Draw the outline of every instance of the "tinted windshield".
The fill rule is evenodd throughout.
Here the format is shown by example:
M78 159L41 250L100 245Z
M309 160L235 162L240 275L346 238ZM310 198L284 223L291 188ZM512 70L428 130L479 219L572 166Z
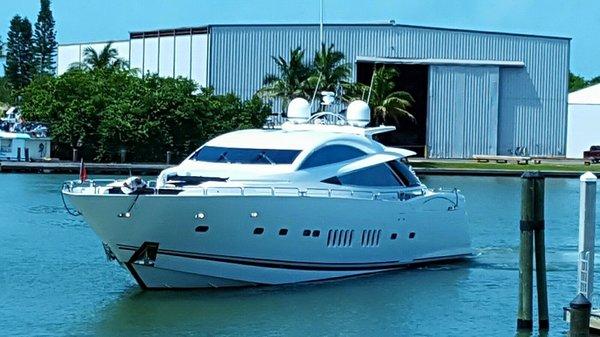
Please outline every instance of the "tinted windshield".
M205 146L198 151L191 159L199 161L221 163L248 164L291 164L301 151L299 150L286 150L264 149L229 148L220 147Z
M300 169L305 169L328 164L340 162L360 157L366 154L365 152L354 147L343 145L331 145L320 148L305 159L305 161L301 164Z
M366 186L375 187L393 187L402 186L402 184L386 164L380 164L358 170L338 177L338 178L342 185Z

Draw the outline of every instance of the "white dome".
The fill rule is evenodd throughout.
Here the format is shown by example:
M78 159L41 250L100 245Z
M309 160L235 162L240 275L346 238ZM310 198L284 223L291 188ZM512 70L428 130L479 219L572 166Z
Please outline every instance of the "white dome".
M353 126L364 127L370 122L370 109L367 103L361 100L355 100L348 105L346 116L348 123Z
M309 120L311 114L310 111L310 103L306 99L302 98L294 98L289 104L287 110L287 116L289 120L295 123L303 123Z

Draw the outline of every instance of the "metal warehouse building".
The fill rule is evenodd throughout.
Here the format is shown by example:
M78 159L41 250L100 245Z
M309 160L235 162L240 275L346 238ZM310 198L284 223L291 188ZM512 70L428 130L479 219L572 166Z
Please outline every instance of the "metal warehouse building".
M386 24L334 24L324 26L324 40L343 52L352 66L354 80L368 83L375 64L386 63L400 72L397 89L411 92L416 102L413 107L418 127L405 126L415 135L404 139L403 147L423 147L427 156L433 158L469 158L475 154L500 155L521 154L564 157L566 147L568 75L570 39L566 38ZM305 49L308 62L319 46L319 25L210 25L196 28L172 29L130 33L130 39L113 43L121 56L129 60L131 67L163 76L182 76L193 79L202 86L213 86L218 93L233 92L245 98L251 97L261 85L264 75L278 72L271 56L287 56L292 48L299 46ZM63 73L71 63L80 61L83 49L89 45L100 50L106 43L84 43L58 46L58 72Z

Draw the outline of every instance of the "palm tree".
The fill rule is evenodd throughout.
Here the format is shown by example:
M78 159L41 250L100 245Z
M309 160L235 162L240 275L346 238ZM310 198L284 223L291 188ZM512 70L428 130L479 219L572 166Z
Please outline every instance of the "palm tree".
M271 56L275 62L280 74L279 75L267 74L263 80L263 87L258 92L259 96L266 98L281 98L285 106L292 98L299 97L308 98L306 84L311 71L310 67L303 63L304 51L299 47L290 51L289 61L280 56L279 57Z
M371 124L376 125L388 122L398 125L401 118L408 119L413 123L417 122L415 118L408 110L414 102L413 98L408 92L395 90L398 73L396 69L383 66L374 71L373 75L371 88L361 83L356 83L346 86L345 91L344 100L347 102L358 99L367 100L371 109Z
M129 65L125 59L119 57L116 49L112 47L112 42L110 42L98 53L95 49L90 46L86 47L83 52L83 62L78 62L71 65L70 68L88 70L124 70L128 69Z
M340 85L346 83L351 73L351 67L349 63L345 62L345 57L342 52L334 50L334 45L332 44L328 47L322 42L320 50L315 53L313 64L313 73L308 80L310 89L319 90L336 91Z

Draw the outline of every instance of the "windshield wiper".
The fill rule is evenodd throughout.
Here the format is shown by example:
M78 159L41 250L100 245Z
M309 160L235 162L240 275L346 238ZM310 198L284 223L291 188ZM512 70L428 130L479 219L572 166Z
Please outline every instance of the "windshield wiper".
M227 163L231 163L231 162L227 157L227 152L222 152L224 153L221 153L219 157L219 161L221 161L221 159L224 159Z
M274 165L275 165L275 162L270 159L265 152L261 152L260 154L259 152L259 158L265 159L269 164Z

